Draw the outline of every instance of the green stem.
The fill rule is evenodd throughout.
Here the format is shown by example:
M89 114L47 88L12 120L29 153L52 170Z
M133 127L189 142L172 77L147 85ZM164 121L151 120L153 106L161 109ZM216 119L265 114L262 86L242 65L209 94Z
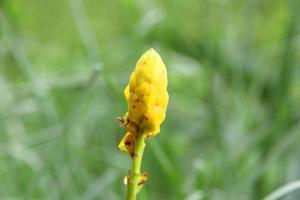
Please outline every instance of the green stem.
M135 149L133 159L133 164L130 176L130 178L128 186L127 200L136 200L136 196L138 187L138 183L139 179L140 171L142 160L145 144L145 134L139 133L135 144Z

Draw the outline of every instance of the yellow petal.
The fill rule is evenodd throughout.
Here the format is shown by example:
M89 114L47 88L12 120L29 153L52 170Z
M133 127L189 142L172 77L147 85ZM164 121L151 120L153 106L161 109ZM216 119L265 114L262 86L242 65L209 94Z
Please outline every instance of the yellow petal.
M124 93L125 97L128 102L130 92L130 88L129 85L125 88Z
M146 172L145 172L141 174L140 173L139 178L137 192L139 192L142 188L143 187L145 182L146 182L148 177L148 173Z
M134 149L135 145L136 135L130 132L127 132L120 142L118 146L118 148L122 151L128 153L132 158L134 154Z

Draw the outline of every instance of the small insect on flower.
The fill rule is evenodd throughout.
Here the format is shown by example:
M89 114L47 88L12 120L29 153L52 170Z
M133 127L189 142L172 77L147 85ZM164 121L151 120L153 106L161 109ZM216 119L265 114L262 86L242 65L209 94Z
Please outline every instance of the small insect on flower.
M129 83L125 89L124 94L127 101L128 111L125 115L125 117L119 119L120 124L126 127L127 133L121 141L119 145L120 150L128 153L132 157L133 155L134 143L138 133L145 134L148 138L157 135L160 131L160 124L164 121L169 98L167 90L167 70L159 54L152 48L151 48L141 56L141 57L138 61L134 70L130 76Z

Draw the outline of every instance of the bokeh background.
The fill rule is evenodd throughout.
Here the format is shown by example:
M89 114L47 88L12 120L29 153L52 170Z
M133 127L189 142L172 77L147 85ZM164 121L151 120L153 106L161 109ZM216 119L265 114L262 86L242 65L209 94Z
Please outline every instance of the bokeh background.
M0 0L0 200L29 200L34 199L123 200L127 191L122 181L131 165L131 159L117 150L117 145L125 130L118 126L116 118L127 111L123 90L138 58L148 49L153 47L160 53L168 69L170 99L167 116L158 136L148 141L142 168L149 173L149 179L139 196L140 200L256 200L261 199L279 187L300 178L300 4L299 0L173 0L139 1L129 0L118 1L114 0ZM288 200L300 200L300 192L293 192L283 199Z

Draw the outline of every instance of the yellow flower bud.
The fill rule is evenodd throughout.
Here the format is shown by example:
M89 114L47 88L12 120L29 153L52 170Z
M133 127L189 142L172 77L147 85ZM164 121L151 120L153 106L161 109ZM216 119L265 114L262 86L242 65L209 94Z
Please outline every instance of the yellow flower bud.
M167 71L165 66L158 53L154 49L150 49L141 57L137 63L135 70L132 73L130 77L129 84L125 89L124 93L126 98L128 102L128 119L138 125L139 129L148 136L154 136L160 132L160 124L164 121L168 102L167 81Z
M148 137L154 136L160 132L160 124L164 121L169 97L167 90L167 70L159 54L152 48L142 55L142 56L138 61L134 70L130 76L129 83L124 92L128 107L128 113L126 113L124 120L128 122L125 126L128 132L119 144L119 148L123 151L127 151L132 157L132 146L125 146L124 141L130 140L132 144L134 142L133 135L144 134Z

